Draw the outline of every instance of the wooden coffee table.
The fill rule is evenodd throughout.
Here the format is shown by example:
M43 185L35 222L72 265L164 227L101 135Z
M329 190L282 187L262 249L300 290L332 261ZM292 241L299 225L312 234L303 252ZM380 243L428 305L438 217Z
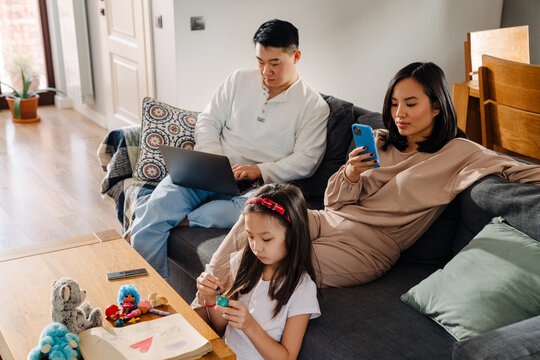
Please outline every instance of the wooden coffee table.
M37 345L42 329L51 322L51 302L50 297L53 281L63 277L70 277L76 280L87 293L86 300L94 307L100 307L103 311L109 304L115 304L120 286L126 284L134 284L144 300L152 291L168 298L169 306L159 308L174 313L181 313L212 345L213 351L201 358L211 360L223 359L232 360L236 357L220 338L126 241L114 230L92 234L3 251L0 251L0 300L2 316L0 314L0 355L2 360L26 359L29 351ZM110 281L106 280L106 273L136 268L147 268L148 275ZM160 316L146 313L141 319L148 320ZM104 319L104 326L112 325Z

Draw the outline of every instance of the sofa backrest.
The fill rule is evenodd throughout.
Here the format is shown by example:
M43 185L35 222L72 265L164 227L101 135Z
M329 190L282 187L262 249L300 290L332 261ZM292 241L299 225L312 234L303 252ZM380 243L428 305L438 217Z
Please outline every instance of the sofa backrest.
M418 263L432 264L442 266L471 241L493 217L502 216L509 225L537 240L540 240L540 187L536 185L514 183L495 175L490 175L481 179L459 194L432 225L410 248L403 252L401 256L402 260Z
M490 175L478 181L457 196L461 216L453 244L452 253L456 255L493 217L502 216L508 224L540 242L540 185L514 183L495 175Z
M381 115L355 106L351 103L335 97L322 94L323 97L330 107L330 112L327 125L327 140L326 151L322 161L317 170L311 177L292 182L301 188L308 203L312 209L323 209L324 194L328 180L347 160L350 147L352 143L352 132L351 127L355 122L364 123L370 125L374 128L382 128L382 119Z

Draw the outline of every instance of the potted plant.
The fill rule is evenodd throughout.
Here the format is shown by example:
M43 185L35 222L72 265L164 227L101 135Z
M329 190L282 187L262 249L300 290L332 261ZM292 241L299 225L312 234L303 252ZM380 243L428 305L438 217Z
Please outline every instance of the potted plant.
M40 121L40 117L37 115L37 111L39 95L37 94L49 91L54 91L62 93L60 90L53 88L47 88L35 90L30 89L34 76L25 77L23 69L21 72L21 78L22 88L21 90L17 90L10 85L3 82L0 82L14 91L11 93L0 96L5 96L12 114L12 118L13 122L24 123Z
M7 73L9 74L11 86L16 89L22 89L22 80L20 75L21 71L28 76L29 75L34 75L37 73L33 70L32 59L26 55L16 54L6 66ZM39 87L40 80L39 76L34 76L29 89L33 90L37 90Z

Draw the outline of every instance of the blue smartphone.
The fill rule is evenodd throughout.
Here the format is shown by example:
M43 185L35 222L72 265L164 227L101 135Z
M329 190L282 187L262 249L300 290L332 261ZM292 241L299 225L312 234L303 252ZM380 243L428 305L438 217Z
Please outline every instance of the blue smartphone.
M372 128L368 125L360 124L353 124L352 129L356 147L366 146L368 148L359 154L369 153L373 153L375 155L365 160L366 161L373 160L377 159L377 163L370 166L375 167L380 167L380 161L378 153Z

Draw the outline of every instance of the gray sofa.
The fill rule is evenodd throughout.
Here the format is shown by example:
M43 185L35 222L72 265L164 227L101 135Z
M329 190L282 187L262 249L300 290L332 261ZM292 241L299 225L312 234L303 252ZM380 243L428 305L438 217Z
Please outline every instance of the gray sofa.
M540 315L459 343L437 323L400 301L400 296L446 263L461 249L495 216L503 216L509 224L536 239L540 239L540 192L538 186L514 184L496 176L489 176L474 184L456 198L420 239L410 248L404 252L395 266L381 278L369 284L348 288L337 288L322 289L320 301L322 316L310 322L300 354L299 359L540 359ZM310 178L295 183L302 188L311 208L321 208L327 179L344 163L352 146L351 125L356 122L370 125L374 128L382 128L381 115L359 108L348 102L329 96L324 96L331 109L328 125L328 142L325 157L317 172ZM167 280L189 303L195 295L195 281L227 233L228 229L175 228L169 237L168 251L172 275ZM125 210L135 202L127 199L125 182L131 175L127 169L115 171L102 162L109 177L101 191L105 194L109 191L117 196L116 206L120 222L125 219ZM104 141L117 154L125 145L121 144L123 137L116 129ZM151 192L153 184L143 184L129 194L143 198Z

